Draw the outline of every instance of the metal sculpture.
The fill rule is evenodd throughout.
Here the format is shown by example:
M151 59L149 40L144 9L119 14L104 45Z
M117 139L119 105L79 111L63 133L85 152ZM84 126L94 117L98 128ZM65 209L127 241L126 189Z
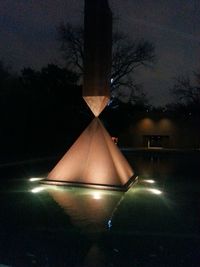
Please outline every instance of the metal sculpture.
M108 103L110 96L111 61L112 49L112 15L108 5L107 0L85 0L85 16L84 25L85 29L84 40L84 73L83 96L84 99L93 113L95 117L89 125L63 157L49 174L46 181L56 184L67 184L126 190L134 180L134 173L131 167L102 124L98 117Z

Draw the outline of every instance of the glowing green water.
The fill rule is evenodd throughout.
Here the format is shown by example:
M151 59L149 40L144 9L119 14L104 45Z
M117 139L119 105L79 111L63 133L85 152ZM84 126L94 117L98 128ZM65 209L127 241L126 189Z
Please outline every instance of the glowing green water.
M1 177L2 182L0 196L1 205L0 214L0 264L6 264L12 266L149 266L199 266L200 244L200 198L199 159L184 157L146 158L129 155L129 162L132 158L134 168L139 176L139 182L126 193L112 191L67 187L61 187L42 185L37 180L29 181L30 175L25 179L8 179Z

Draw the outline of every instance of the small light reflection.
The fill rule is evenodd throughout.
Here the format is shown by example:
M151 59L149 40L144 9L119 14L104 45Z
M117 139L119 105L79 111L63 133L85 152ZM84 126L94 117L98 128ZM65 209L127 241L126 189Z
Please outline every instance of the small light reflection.
M29 180L30 182L39 181L43 179L44 178L30 178Z
M98 200L102 198L102 196L100 192L92 192L92 195L94 199Z
M52 184L48 185L50 184L44 186L49 190L58 191L66 191L71 190L70 186L69 188L64 188L66 187L59 186Z
M110 229L112 226L112 220L109 220L108 223L108 228Z
M34 193L38 193L44 190L46 188L42 187L36 187L32 189L31 192Z
M148 179L146 180L142 180L147 183L154 184L155 182L155 180Z
M159 190L154 188L148 188L147 190L154 194L158 195L162 194L162 191Z

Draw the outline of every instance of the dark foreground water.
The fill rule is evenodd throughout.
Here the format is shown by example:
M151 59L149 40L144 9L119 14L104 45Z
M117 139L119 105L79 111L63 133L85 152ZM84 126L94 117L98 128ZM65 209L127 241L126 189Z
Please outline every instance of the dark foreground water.
M28 181L33 176L41 177L51 163L43 163L15 166L8 166L0 169L1 184L0 189L0 266L39 266L43 267L50 266L54 267L65 266L73 267L86 266L103 266L116 267L131 266L137 267L146 266L200 266L200 159L198 153L132 153L125 154L139 176L139 182L126 193L67 187L44 186L37 181Z

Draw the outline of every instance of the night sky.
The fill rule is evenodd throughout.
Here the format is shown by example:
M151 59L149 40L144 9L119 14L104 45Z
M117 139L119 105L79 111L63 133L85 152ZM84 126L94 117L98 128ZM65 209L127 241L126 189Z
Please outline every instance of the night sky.
M144 83L144 90L148 93L152 103L156 105L165 104L171 100L168 89L172 84L172 78L177 75L187 73L191 74L195 70L200 70L200 0L130 0L110 0L109 2L114 15L117 19L115 27L129 35L133 39L143 38L154 43L156 47L156 52L157 60L154 68L136 72L136 77L138 82ZM59 42L56 40L57 36L56 27L62 22L69 22L75 24L83 24L83 12L84 0L2 0L0 3L0 59L7 65L11 66L14 71L18 71L24 67L31 67L38 69L50 63L63 64L59 50Z

